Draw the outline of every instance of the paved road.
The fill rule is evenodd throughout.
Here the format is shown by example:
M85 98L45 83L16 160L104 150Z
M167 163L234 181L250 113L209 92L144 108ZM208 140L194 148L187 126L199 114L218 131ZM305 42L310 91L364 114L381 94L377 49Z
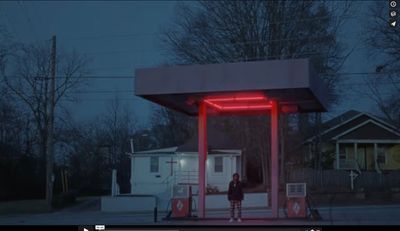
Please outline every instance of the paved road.
M368 206L334 207L331 209L327 207L318 208L324 220L318 222L314 221L286 219L270 220L261 218L270 216L270 210L247 210L243 211L244 221L240 224L247 225L346 225L355 225L359 224L366 225L400 225L400 205L385 205L373 206ZM83 212L73 211L62 211L52 213L16 215L4 215L0 216L0 225L92 225L97 224L120 225L147 224L154 225L153 220L153 214L149 213L109 213L97 211L87 211ZM228 225L226 217L228 213L225 211L208 211L206 216L211 219L194 221L160 221L156 223L158 225ZM159 214L159 220L166 215L164 214ZM284 217L282 210L280 216ZM239 224L235 222L234 225Z

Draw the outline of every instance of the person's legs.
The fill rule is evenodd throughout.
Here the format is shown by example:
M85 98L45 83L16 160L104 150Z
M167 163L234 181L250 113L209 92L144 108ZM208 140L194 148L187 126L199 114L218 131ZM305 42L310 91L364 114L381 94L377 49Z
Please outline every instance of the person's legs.
M234 209L235 203L232 199L230 202L230 218L233 219L234 217Z
M238 215L238 219L241 219L241 201L240 200L236 202L238 203L235 205L237 205Z

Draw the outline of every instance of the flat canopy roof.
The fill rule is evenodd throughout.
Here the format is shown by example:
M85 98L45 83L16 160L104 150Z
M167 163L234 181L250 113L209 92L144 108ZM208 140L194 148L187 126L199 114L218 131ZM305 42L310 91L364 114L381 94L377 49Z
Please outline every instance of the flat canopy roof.
M207 101L211 107L211 112L222 114L220 109L234 109L228 113L233 114L237 108L248 109L262 113L266 112L254 109L269 106L265 104L270 100L276 100L283 110L289 112L317 112L326 111L327 99L327 89L323 82L315 73L308 59L291 59L289 60L273 60L231 63L196 65L186 65L170 67L147 68L137 69L135 75L135 95L139 96L166 107L192 115L198 115L198 102Z

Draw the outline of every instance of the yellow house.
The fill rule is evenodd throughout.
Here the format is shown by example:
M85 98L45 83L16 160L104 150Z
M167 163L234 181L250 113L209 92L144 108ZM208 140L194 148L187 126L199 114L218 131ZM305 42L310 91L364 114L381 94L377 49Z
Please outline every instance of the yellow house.
M321 151L329 154L334 157L334 168L338 169L364 171L375 171L380 172L388 170L400 170L400 133L399 129L379 117L366 113L351 110L323 124L321 132L318 135L308 138L305 143L306 147L306 158L312 155L312 148L316 140L322 140Z

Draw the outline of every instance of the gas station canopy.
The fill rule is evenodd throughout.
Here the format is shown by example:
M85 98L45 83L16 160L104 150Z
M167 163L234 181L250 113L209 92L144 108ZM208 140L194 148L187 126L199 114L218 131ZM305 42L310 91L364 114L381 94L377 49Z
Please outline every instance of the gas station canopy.
M308 59L292 59L290 60L275 60L217 64L197 65L184 65L180 66L137 69L135 77L135 94L146 99L169 108L194 116L198 116L198 103L203 100L209 107L208 114L231 114L247 112L258 114L264 114L266 109L270 108L269 100L276 100L282 112L321 112L326 111L327 99L326 95L327 89L314 71Z
M247 62L182 66L140 69L136 70L135 87L135 94L149 100L169 108L189 114L198 116L198 136L199 172L198 183L199 187L198 202L198 214L199 218L205 218L206 172L207 148L207 114L221 115L226 114L262 114L271 116L270 165L270 188L272 218L278 218L278 147L279 143L278 136L278 117L280 112L289 113L326 111L327 91L323 83L314 72L308 59L295 59L293 60L279 60Z

